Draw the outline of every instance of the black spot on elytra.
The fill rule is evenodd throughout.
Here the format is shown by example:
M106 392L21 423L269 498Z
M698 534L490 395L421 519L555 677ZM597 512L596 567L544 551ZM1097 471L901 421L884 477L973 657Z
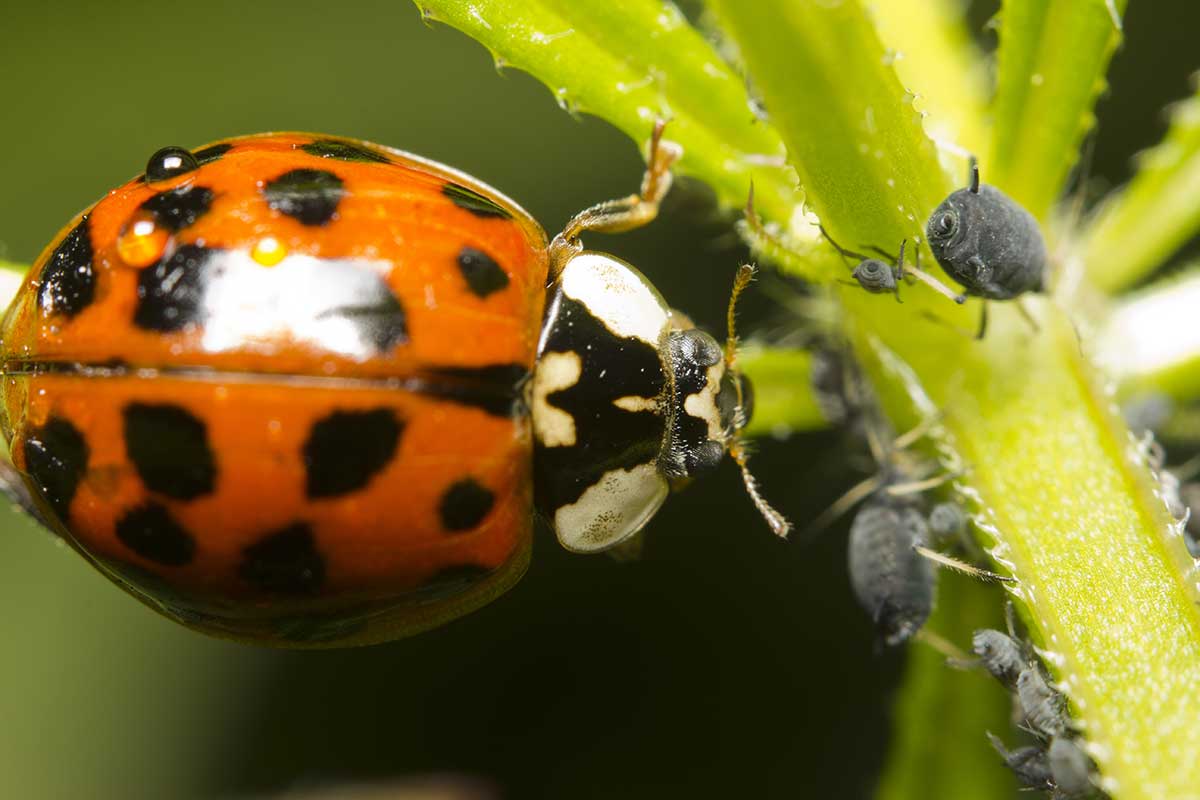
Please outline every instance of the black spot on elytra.
M317 318L342 318L353 324L363 340L368 341L379 353L386 353L397 345L407 341L408 337L406 316L403 307L385 280L376 275L376 282L365 288L360 297L354 298L353 304L341 304L322 311Z
M165 566L182 566L192 562L196 547L193 537L174 519L166 508L153 502L128 512L116 522L116 537L135 553L146 559Z
M447 183L442 187L442 193L456 205L461 208L481 217L511 218L511 213L492 200L469 188L457 184Z
M383 154L365 147L345 141L333 139L319 139L304 145L300 149L309 154L318 157L349 161L384 163L391 163L389 159Z
M274 209L308 226L321 226L330 222L336 214L338 206L345 193L343 181L330 171L310 169L296 169L287 172L268 183L263 191L269 205Z
M582 370L579 380L571 386L547 395L547 403L571 415L575 425L576 441L572 446L544 447L535 442L535 498L540 509L551 517L556 509L573 502L611 470L627 470L639 465L657 462L666 431L666 417L657 410L622 410L613 401L626 396L659 398L663 394L665 379L661 358L655 347L637 337L617 337L582 304L557 290L553 292L546 316L543 353L574 353L580 358Z
M192 153L198 164L202 166L216 161L223 157L227 152L233 148L232 143L222 143L209 146L196 151Z
M320 588L325 576L325 562L316 548L314 536L310 526L304 523L296 523L271 534L244 549L242 562L239 568L239 575L243 580L259 589L269 592L287 594L310 594Z
M190 226L210 210L214 195L211 189L201 186L186 186L162 192L150 198L140 205L140 209L152 214L157 225L173 233Z
M168 146L160 149L153 154L148 161L143 178L144 182L151 183L165 181L198 169L199 164L194 155L184 148L175 146Z
M38 303L44 314L61 314L71 318L93 302L95 292L94 253L89 230L88 216L85 216L63 239L52 253L39 275Z
M209 446L205 424L183 408L177 406L130 403L123 411L125 444L128 454L145 486L151 490L179 500L190 500L212 492L215 484L216 470L213 454Z
M456 258L456 262L470 290L478 297L484 298L493 293L505 289L509 284L509 277L499 265L487 253L471 247L463 247Z
M306 493L309 498L333 497L355 491L366 486L374 475L387 465L395 453L404 425L391 409L377 409L369 411L337 411L318 421L314 424L302 451L307 472Z
M47 502L61 521L65 523L68 519L70 506L81 479L86 472L90 451L82 434L66 419L51 416L44 425L30 432L24 441L23 450L26 471L29 475L35 488Z
M214 258L222 252L193 244L181 245L168 259L140 271L137 289L138 302L134 314L134 323L138 328L163 332L172 332L203 323L206 314L203 306L204 292L210 278L209 270Z
M493 508L495 499L494 493L473 479L468 477L456 482L445 491L439 503L439 514L444 529L453 532L467 531L478 526Z

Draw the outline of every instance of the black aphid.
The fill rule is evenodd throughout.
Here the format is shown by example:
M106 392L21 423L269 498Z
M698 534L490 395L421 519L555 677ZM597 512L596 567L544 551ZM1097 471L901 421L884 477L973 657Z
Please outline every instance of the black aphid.
M1036 219L1020 205L995 187L980 182L978 165L972 157L969 185L950 194L929 217L925 228L930 248L938 262L949 276L963 287L963 297L975 296L988 300L1010 300L1028 292L1044 290L1047 258L1045 242ZM986 303L980 329L980 338L986 329Z

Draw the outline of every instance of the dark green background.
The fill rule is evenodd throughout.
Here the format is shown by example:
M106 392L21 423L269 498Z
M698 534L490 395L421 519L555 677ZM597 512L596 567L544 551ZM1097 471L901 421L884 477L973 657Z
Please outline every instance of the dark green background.
M26 798L233 797L336 782L435 772L484 775L510 798L863 796L872 784L888 737L888 695L900 675L898 654L874 655L870 628L851 600L844 567L844 526L810 545L775 542L748 502L728 464L716 476L673 499L652 524L643 560L633 563L568 555L540 530L531 574L510 594L466 620L407 641L349 652L277 653L207 639L161 620L92 572L71 551L16 517L0 518L0 796ZM424 26L407 0L352 2L0 2L0 255L27 263L75 212L138 171L155 148L266 130L314 130L369 139L445 161L504 189L554 231L574 210L636 187L642 166L634 145L601 122L560 112L546 89L519 72L497 76L485 49L448 28ZM1186 93L1200 15L1193 2L1135 2L1127 20L1129 39L1111 74L1114 95L1102 105L1094 173L1115 183L1127 176L1127 157L1161 136L1160 107ZM732 271L744 254L703 187L685 184L668 198L662 219L646 231L591 241L642 267L672 302L718 331ZM763 444L754 464L770 497L801 524L860 475L846 461L841 437L831 434ZM785 315L760 293L748 303L747 327L778 331Z

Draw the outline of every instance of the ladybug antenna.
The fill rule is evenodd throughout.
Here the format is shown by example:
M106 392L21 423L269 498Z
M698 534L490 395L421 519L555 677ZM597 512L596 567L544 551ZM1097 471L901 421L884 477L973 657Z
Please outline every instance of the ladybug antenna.
M973 194L979 194L980 186L980 176L977 158L972 155L969 161L970 176L969 181L969 191Z
M729 438L728 449L731 456L740 469L746 490L756 508L776 535L786 537L792 529L791 523L770 505L760 492L757 481L748 468L749 450L740 433L746 423L745 404L741 375L736 366L736 358L738 338L736 332L736 304L743 291L753 279L756 272L755 266L744 264L737 271L727 311L727 326L728 332L725 347L725 368L732 373L735 379L733 383L736 395L736 407L734 429Z

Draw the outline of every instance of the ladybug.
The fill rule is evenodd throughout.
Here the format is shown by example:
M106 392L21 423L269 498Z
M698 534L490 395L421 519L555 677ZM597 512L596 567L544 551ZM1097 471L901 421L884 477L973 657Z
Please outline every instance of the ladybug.
M533 218L501 193L459 171L401 151L351 139L288 132L229 139L191 151L173 146L153 154L143 175L112 191L69 224L37 261L2 321L3 404L0 419L12 455L4 477L7 491L113 581L156 610L202 632L261 644L302 647L366 644L415 633L474 610L513 586L528 565L536 509L570 551L595 552L614 546L641 530L676 485L715 466L728 450L739 461L753 500L780 534L787 525L758 495L738 435L747 413L732 354L671 310L641 272L611 256L582 249L580 233L631 229L654 218L679 148L663 140L655 129L642 193L586 209L551 243Z

